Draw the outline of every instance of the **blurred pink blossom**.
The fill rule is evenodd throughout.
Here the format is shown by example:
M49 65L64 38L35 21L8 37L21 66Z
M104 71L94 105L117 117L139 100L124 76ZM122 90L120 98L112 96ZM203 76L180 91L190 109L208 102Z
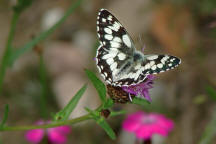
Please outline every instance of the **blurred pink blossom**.
M123 121L123 125L122 125L124 130L135 134L137 138L137 139L141 139L146 140L151 139L151 137L155 134L157 134L166 137L171 130L173 129L174 125L173 121L167 118L161 114L151 113L148 114L141 111L138 111L138 112L128 115L128 117Z
M48 142L51 144L62 144L66 143L67 139L67 135L71 132L71 130L70 126L61 126L52 128L44 129L36 129L30 130L26 132L25 137L27 140L28 141L33 144L37 144L41 142L45 135L46 137L47 135ZM45 122L41 120L36 123L38 125L47 124L45 123L50 123L50 121L46 122Z

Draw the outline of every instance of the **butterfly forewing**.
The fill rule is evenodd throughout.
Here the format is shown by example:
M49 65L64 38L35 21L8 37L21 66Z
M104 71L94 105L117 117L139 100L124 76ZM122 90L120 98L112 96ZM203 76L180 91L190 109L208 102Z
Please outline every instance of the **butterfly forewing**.
M104 9L101 9L98 15L97 22L97 30L100 43L96 56L96 60L97 66L101 74L105 81L114 86L127 86L139 84L145 80L147 75L151 74L155 74L169 70L174 68L180 64L180 60L176 57L167 55L145 55L135 49L134 45L132 40L125 29L115 17L108 11Z
M122 68L125 64L126 61L130 61L132 58L133 53L135 49L134 50L134 45L131 38L130 37L127 33L125 29L120 23L111 13L104 9L103 9L99 12L97 20L97 29L98 35L100 42L100 46L98 49L97 54L96 56L98 69L100 70L102 75L107 82L111 84L112 84L113 81L117 81L122 78L116 75L118 75Z

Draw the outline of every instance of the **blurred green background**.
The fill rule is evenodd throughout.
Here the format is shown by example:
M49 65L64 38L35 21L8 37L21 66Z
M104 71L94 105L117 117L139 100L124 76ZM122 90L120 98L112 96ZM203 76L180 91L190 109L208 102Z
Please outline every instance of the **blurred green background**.
M58 111L65 106L82 85L88 81L83 68L91 69L97 72L94 59L98 41L96 30L96 20L98 11L102 8L108 9L121 22L133 39L138 50L145 48L145 54L170 54L182 58L182 64L177 68L168 72L157 75L154 85L150 92L153 101L150 105L142 106L127 104L129 105L116 105L114 109L125 109L130 113L140 110L162 113L175 121L175 128L164 142L168 144L198 144L207 126L211 121L216 125L216 120L212 120L215 114L216 86L216 0L210 0L191 1L183 0L133 0L84 0L81 4L64 22L57 30L45 40L36 45L33 50L26 53L17 59L11 68L7 69L0 98L0 120L2 117L5 104L9 104L10 110L8 120L8 125L29 125L40 119L51 119L52 114ZM69 7L74 1L68 0L33 0L32 4L22 13L18 21L13 42L13 47L18 48L49 28L61 18ZM121 123L125 116L120 116L107 119L117 135L117 140L112 141L100 127L92 121L88 121L72 126L72 132L69 137L68 143L105 144L111 143L120 144L133 142L134 137L122 131L121 127ZM0 55L2 58L4 52L13 12L12 9L17 0L0 0ZM93 109L100 105L100 101L93 86L89 83L88 88L75 110L72 114L71 118L77 117L86 114L84 107L89 107ZM8 144L19 143L27 143L24 137L24 131L0 133L0 143ZM216 143L215 133L216 129L208 130L213 137L211 144Z

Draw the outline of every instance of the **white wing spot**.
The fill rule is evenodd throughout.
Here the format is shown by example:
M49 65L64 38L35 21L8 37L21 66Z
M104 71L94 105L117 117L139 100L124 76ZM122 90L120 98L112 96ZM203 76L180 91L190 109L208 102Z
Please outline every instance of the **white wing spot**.
M176 58L173 58L169 61L173 62L175 59Z
M104 18L102 18L102 22L104 22L105 24L106 20L105 18Z
M120 44L116 42L112 41L110 43L112 48L113 47L119 48L120 46Z
M151 68L152 70L156 70L157 66L155 65L154 64Z
M107 34L103 37L108 40L112 40L113 38L113 36L108 34Z
M112 21L112 16L110 14L107 19L110 21Z
M123 53L119 53L118 56L119 60L124 60L126 57L127 56Z
M115 61L110 67L110 68L112 71L117 67L117 63Z
M122 36L122 39L125 45L129 47L131 47L131 43L130 39L127 34L126 34Z
M158 58L158 56L156 55L151 56L147 57L148 60L154 60Z
M119 37L115 37L113 40L113 41L118 42L119 42L120 44L121 40Z
M105 71L104 73L105 77L107 77L107 73Z
M112 57L110 59L109 57L106 61L108 65L114 64L113 63L114 61Z
M109 28L117 32L119 30L117 26L116 28L113 24L113 26L108 26Z
M116 51L110 50L109 54L113 55L111 56L114 57L117 55L118 51Z
M108 34L112 34L112 30L108 28L104 28L104 31Z
M150 68L150 64L148 62L145 66L145 69L149 69Z
M157 64L158 69L159 68L162 68L163 66L163 64L159 63L161 64Z
M156 62L152 61L149 63L151 67L152 66L155 64L155 63Z
M115 24L114 22L113 27L116 27L114 28L118 31L121 26L121 24L115 21Z
M134 67L135 70L139 70L141 68L141 64L140 63L138 64Z
M103 59L107 59L113 56L114 55L110 53L105 55L101 58Z
M171 67L172 65L172 63L169 63L168 66Z

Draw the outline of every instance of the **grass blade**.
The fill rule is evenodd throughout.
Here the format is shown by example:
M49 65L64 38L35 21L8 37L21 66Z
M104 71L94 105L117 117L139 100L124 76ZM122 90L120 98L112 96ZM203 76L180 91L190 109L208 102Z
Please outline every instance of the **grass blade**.
M86 83L75 95L65 107L59 112L54 116L54 120L56 121L60 121L67 120L70 115L76 106L79 101L81 97L84 93L87 87Z
M106 101L106 88L103 82L97 78L97 77L94 73L87 69L85 69L86 74L93 84L97 91L102 102L105 103Z

